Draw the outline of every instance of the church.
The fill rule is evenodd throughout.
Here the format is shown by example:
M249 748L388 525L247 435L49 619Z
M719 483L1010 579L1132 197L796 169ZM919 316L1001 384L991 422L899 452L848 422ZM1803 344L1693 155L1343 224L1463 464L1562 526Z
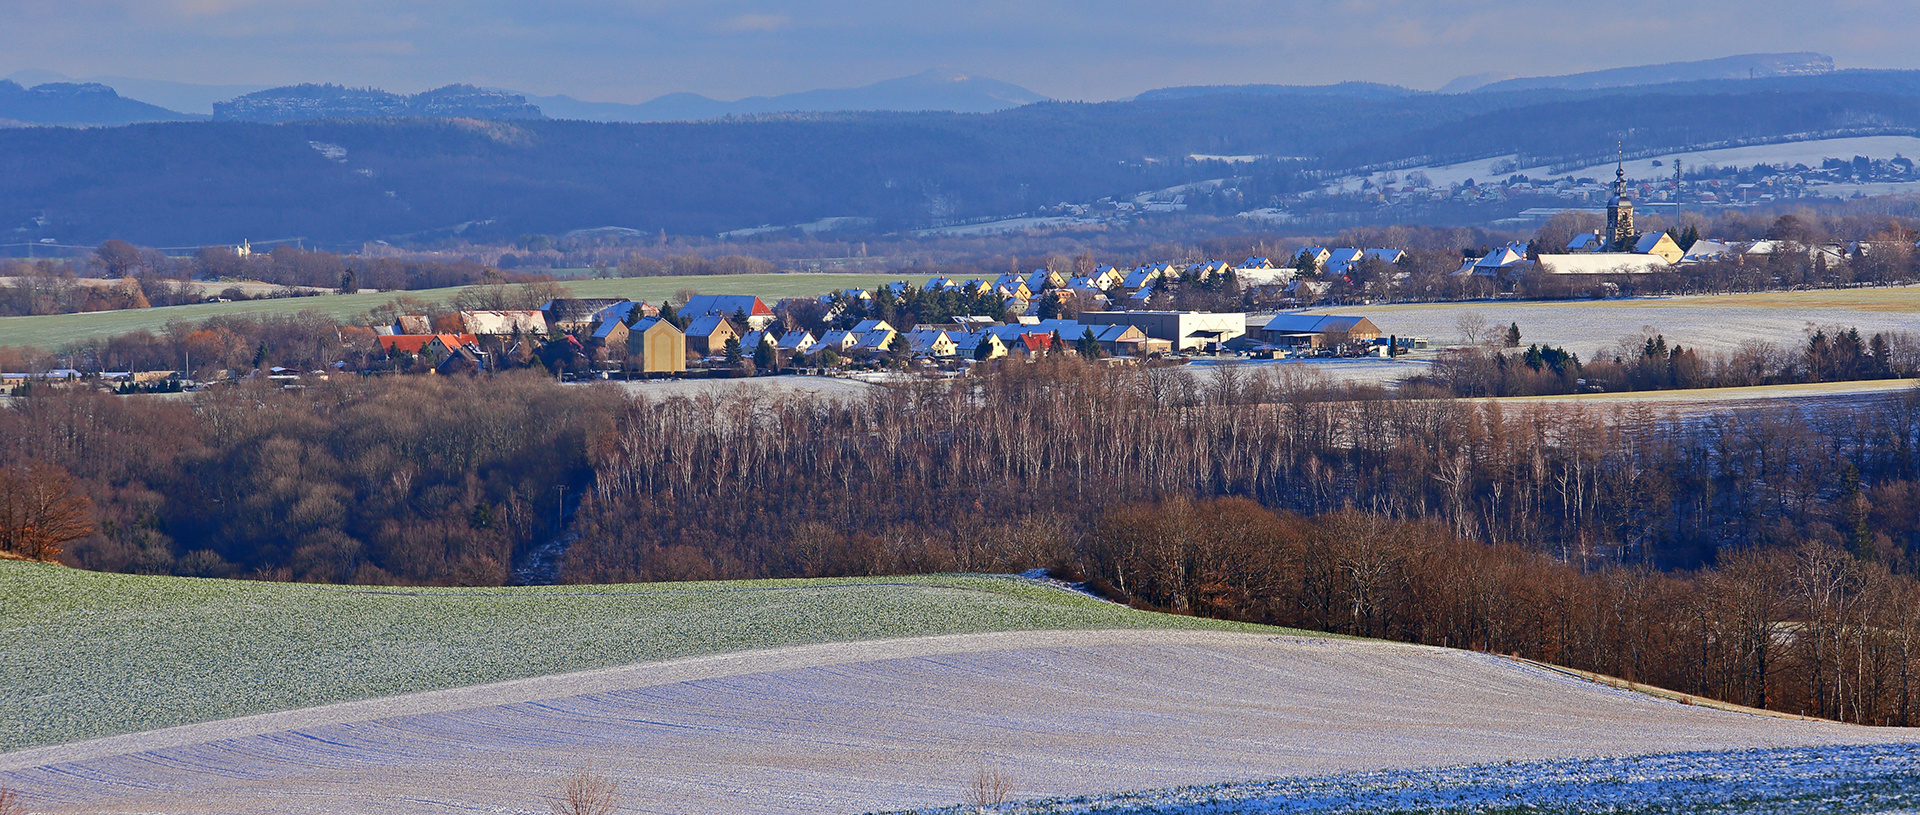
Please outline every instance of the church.
M1568 254L1541 254L1536 268L1546 274L1640 274L1661 271L1680 260L1685 253L1671 236L1663 232L1641 234L1635 230L1632 196L1626 181L1623 161L1617 168L1612 195L1607 208L1607 223L1605 232L1579 235L1569 242Z

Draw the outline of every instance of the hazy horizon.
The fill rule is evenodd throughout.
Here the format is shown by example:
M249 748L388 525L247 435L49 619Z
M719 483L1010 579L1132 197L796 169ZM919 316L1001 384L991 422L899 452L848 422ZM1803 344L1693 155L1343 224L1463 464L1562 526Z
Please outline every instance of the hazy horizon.
M791 3L570 0L530 8L495 0L449 6L420 0L315 2L311 0L102 0L81 4L26 0L0 6L0 28L34 35L17 39L0 65L0 75L41 69L79 78L108 76L214 85L277 85L321 81L409 93L458 82L597 101L639 103L671 92L691 92L726 100L868 84L938 69L1003 80L1056 99L1106 101L1172 85L1372 81L1432 91L1457 77L1492 72L1537 76L1763 52L1818 51L1843 68L1920 68L1906 44L1915 31L1906 6L1883 0L1856 0L1805 17L1803 5L1708 0L1678 12L1666 4L1627 0L1600 22L1576 11L1505 0L1472 3L1347 0L1333 4L1207 0L1175 6L1126 0L1097 7L1057 0L908 9L866 0Z

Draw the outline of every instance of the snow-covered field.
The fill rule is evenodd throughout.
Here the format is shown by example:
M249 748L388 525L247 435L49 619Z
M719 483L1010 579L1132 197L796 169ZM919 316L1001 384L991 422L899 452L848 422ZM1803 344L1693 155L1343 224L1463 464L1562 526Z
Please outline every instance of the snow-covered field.
M1684 151L1626 161L1624 167L1630 179L1670 179L1674 159L1679 158L1687 168L1697 169L1709 164L1725 167L1746 167L1759 164L1819 166L1827 157L1848 160L1855 156L1882 159L1920 156L1920 136L1874 136L1816 140L1697 151ZM1519 173L1535 179L1574 177L1592 178L1604 183L1612 181L1616 164L1608 161L1588 167L1556 172L1548 165L1496 171L1496 165L1510 165L1519 157L1510 155L1453 164L1403 169L1391 173L1403 181L1411 172L1424 172L1435 187L1443 188L1472 179L1478 182L1498 181ZM1389 174L1385 171L1362 177L1347 178L1326 187L1331 191L1357 191L1366 179L1380 186Z
M1343 815L1365 813L1634 813L1642 815L1701 813L1821 813L1825 814L1913 812L1920 804L1920 751L1911 744L1773 749L1731 752L1692 752L1645 756L1476 765L1432 770L1373 772L1276 781L1198 786L1123 794L1013 803L991 811L1022 814L1187 815ZM974 815L978 808L965 806L919 811L919 815Z
M1543 343L1566 348L1589 360L1597 349L1611 350L1625 338L1637 343L1647 329L1664 335L1669 343L1706 351L1727 352L1750 340L1792 347L1803 345L1812 327L1856 327L1865 335L1883 331L1920 332L1920 286L1783 292L1713 296L1635 298L1593 301L1508 301L1356 306L1311 310L1315 312L1368 316L1384 333L1428 338L1438 345L1461 341L1460 318L1477 314L1485 323L1502 327L1517 323L1522 332L1522 344Z
M1329 775L1668 753L1912 742L1920 733L1744 714L1686 705L1607 687L1492 655L1377 642L1224 632L1086 631L978 634L818 645L659 662L295 711L0 755L0 784L15 787L33 812L420 813L545 811L564 779L585 766L620 783L627 811L694 813L854 812L959 805L980 767L997 770L1021 799ZM1453 770L1422 782L1446 795L1477 782L1476 770ZM1524 776L1510 776L1509 794L1527 794ZM1550 783L1559 764L1547 763L1537 780ZM1402 783L1388 778L1374 786L1389 795ZM1732 783L1764 781L1735 768Z
M658 399L680 396L691 398L707 395L718 397L754 395L775 398L788 398L799 395L856 399L866 397L875 385L858 379L832 377L787 375L774 377L752 377L736 379L701 379L636 381L618 383L628 392Z

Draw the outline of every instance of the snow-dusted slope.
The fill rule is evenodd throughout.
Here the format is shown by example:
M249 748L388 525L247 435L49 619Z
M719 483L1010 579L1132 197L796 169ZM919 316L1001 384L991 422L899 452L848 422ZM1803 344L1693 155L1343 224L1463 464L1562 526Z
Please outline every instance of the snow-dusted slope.
M1920 733L1787 720L1691 707L1610 689L1489 655L1382 643L1171 631L1095 631L965 635L803 647L641 665L283 713L0 755L0 783L20 790L30 811L301 813L544 812L565 777L586 766L620 781L627 812L851 812L960 803L981 766L997 769L1022 798L1338 772L1563 757L1909 740Z

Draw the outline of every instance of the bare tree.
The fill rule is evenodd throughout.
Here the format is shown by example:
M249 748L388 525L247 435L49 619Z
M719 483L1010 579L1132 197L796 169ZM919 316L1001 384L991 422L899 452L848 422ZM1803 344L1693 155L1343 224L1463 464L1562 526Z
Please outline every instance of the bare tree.
M1480 345L1491 340L1491 333L1492 325L1482 313L1475 311L1467 311L1458 315L1456 319L1456 328L1464 344L1469 345Z
M0 815L24 815L24 806L19 795L8 787L0 785Z
M56 560L64 544L92 533L91 500L75 493L71 477L61 467L34 459L23 465L0 470L0 550L39 560Z
M611 815L618 807L618 782L605 776L596 774L590 766L580 770L565 783L558 799L552 804L551 811L556 815Z
M977 807L997 806L1007 801L1012 792L1011 781L1002 774L998 767L990 766L982 762L977 769L970 785L968 803Z

